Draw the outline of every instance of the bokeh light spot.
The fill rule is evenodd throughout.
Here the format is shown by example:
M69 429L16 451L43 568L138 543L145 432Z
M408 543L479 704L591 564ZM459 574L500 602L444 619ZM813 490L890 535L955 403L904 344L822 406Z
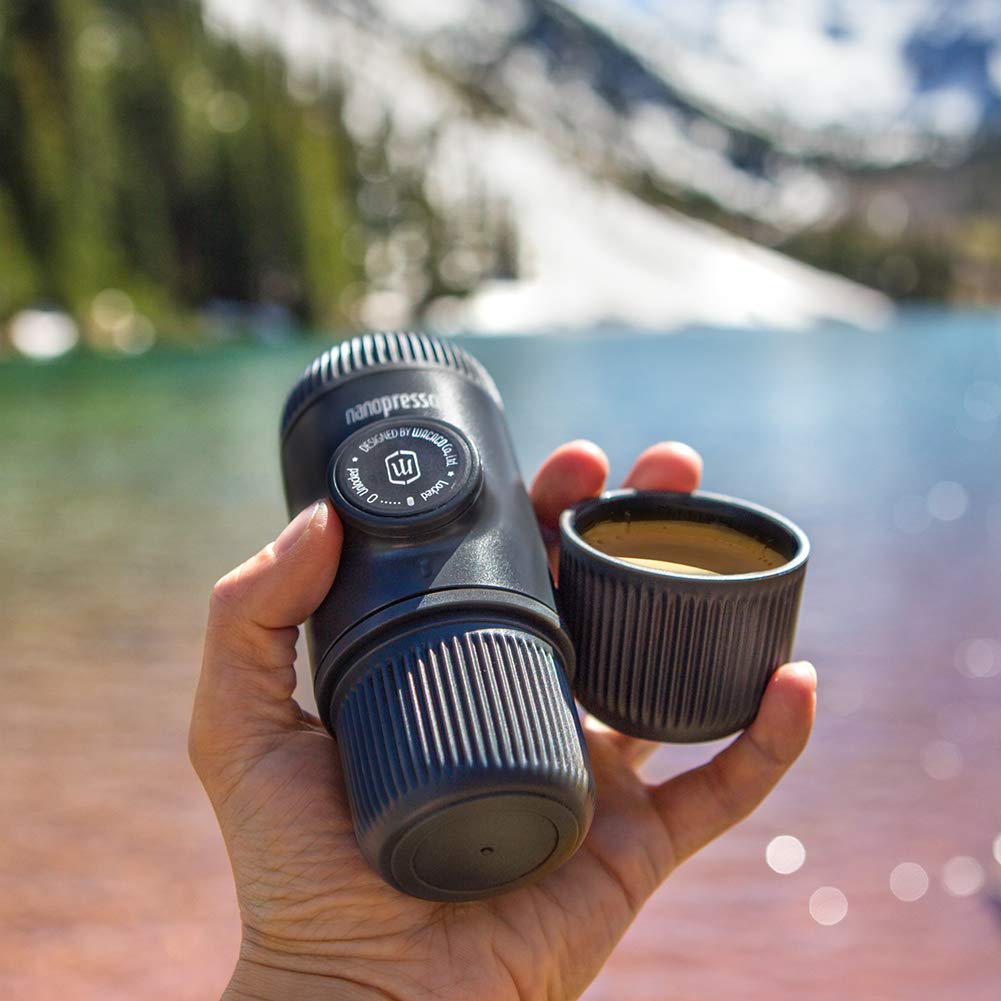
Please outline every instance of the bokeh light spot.
M913 902L924 896L929 887L929 878L924 868L917 863L909 862L903 862L896 866L890 874L889 883L891 891L900 901Z
M929 743L922 748L921 755L922 766L929 777L938 780L948 780L958 775L962 767L962 756L958 747L950 741L938 740Z
M11 342L20 353L28 357L40 360L56 358L72 349L80 338L75 320L67 314L58 310L28 309L16 314L10 322L8 330Z
M230 133L239 131L247 122L249 118L249 107L247 102L239 93L224 90L216 93L208 101L206 111L210 125L219 132Z
M135 310L133 301L129 295L121 290L113 288L106 288L95 295L92 301L90 312L92 322L103 333L109 333L118 325L134 315Z
M800 869L805 861L806 854L804 844L797 838L790 835L781 835L771 839L766 848L766 862L773 871L780 874L790 874Z
M811 896L809 902L809 912L812 918L819 924L826 926L833 926L844 919L848 911L848 902L846 896L840 889L830 886L825 886L817 889Z
M958 897L970 896L976 893L983 887L985 880L985 874L983 868L977 860L969 856L957 856L948 860L944 866L942 876L945 889L951 894Z
M929 491L927 497L928 512L936 519L947 522L957 520L965 514L968 506L968 495L966 489L958 483L951 481L939 481Z
M955 656L955 666L959 672L970 678L989 678L1001 673L1001 644L996 640L988 638L974 638L964 642L957 648Z
M994 422L1001 414L1001 385L988 381L978 381L970 385L964 395L964 409L971 419L980 422Z
M139 314L134 315L116 324L111 331L111 343L113 347L125 354L134 355L142 354L153 346L156 338L156 330L149 318Z

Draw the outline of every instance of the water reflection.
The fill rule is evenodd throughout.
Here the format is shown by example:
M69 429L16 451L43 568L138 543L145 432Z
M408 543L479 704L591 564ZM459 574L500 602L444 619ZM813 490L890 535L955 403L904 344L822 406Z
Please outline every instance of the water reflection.
M1001 381L1001 339L992 317L915 317L899 330L866 337L830 329L805 337L733 332L477 341L471 347L497 377L526 475L562 440L590 436L608 451L617 480L642 448L661 437L688 440L706 455L706 486L785 510L805 527L814 543L796 650L820 670L818 727L808 752L763 809L679 870L625 939L588 999L663 1001L666 974L678 998L739 997L752 982L774 999L891 996L907 1001L936 997L993 998L1001 973L998 924L981 891L1001 875L996 785L1001 742L1001 648L996 615L1001 599L1001 437L970 441L956 427L974 383ZM2 955L73 971L84 939L108 995L198 1001L219 992L237 946L236 908L213 819L184 759L185 727L209 589L214 579L274 535L283 522L274 437L282 396L313 350L287 347L180 355L156 349L141 357L0 366L0 524L0 599L6 615L1 658L5 695L0 711L9 768L4 801L11 866L1 877ZM657 779L703 760L713 749L677 746L660 749L644 773ZM153 973L149 942L163 954L186 956L175 972ZM916 868L933 875L927 906L902 907L921 882ZM95 996L85 980L63 1000ZM978 388L977 407L994 397Z

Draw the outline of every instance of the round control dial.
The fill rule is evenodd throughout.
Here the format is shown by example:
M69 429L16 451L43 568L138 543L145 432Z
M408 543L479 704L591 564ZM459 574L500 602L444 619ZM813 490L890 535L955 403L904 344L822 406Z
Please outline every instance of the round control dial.
M457 428L438 420L399 418L369 424L350 436L337 451L330 465L330 483L332 495L348 513L364 523L385 524L384 519L417 519L435 522L449 520L474 499L479 486L480 470L476 450Z

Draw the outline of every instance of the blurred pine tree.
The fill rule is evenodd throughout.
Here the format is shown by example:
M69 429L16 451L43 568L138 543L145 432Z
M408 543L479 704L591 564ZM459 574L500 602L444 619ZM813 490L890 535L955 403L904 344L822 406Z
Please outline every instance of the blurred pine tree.
M0 9L0 320L33 303L49 302L72 312L94 337L93 298L107 287L124 291L140 311L165 326L190 331L192 312L220 300L278 305L305 324L343 325L339 294L360 277L359 265L345 257L343 235L354 222L354 150L340 123L339 94L327 90L308 103L290 97L284 62L272 51L247 51L206 31L197 0L167 0L139 4L123 0L13 0Z

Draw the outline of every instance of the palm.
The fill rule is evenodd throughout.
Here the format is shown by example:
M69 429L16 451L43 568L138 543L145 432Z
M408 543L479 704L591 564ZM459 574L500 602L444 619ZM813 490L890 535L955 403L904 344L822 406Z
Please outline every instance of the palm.
M296 955L320 955L327 943L363 942L365 956L407 958L422 989L434 994L436 977L510 986L548 981L572 997L592 978L644 900L671 866L671 846L644 786L620 750L603 733L587 735L600 805L582 850L566 865L537 882L508 894L471 905L435 903L402 895L385 884L365 863L356 846L334 742L321 730L312 727L291 734L241 777L239 797L231 801L232 814L223 815L224 829L240 832L229 845L234 865L248 939L269 950ZM458 970L453 957L464 957Z
M232 863L244 926L244 961L262 969L294 971L406 998L576 997L591 980L648 895L679 862L752 810L801 751L813 720L813 669L788 667L776 672L751 728L709 763L654 787L643 783L635 768L654 746L584 723L598 799L593 824L579 852L565 864L534 883L488 900L456 904L430 902L403 895L383 882L366 864L356 844L335 744L316 719L302 712L293 699L296 628L317 606L332 586L341 544L340 526L326 505L320 505L294 522L274 544L219 582L215 592L190 733L191 755L217 812ZM608 466L597 447L575 442L556 451L536 477L531 494L542 528L551 533L560 510L602 489ZM636 463L625 484L646 489L694 489L701 468L697 455L682 446L660 445L646 451Z

